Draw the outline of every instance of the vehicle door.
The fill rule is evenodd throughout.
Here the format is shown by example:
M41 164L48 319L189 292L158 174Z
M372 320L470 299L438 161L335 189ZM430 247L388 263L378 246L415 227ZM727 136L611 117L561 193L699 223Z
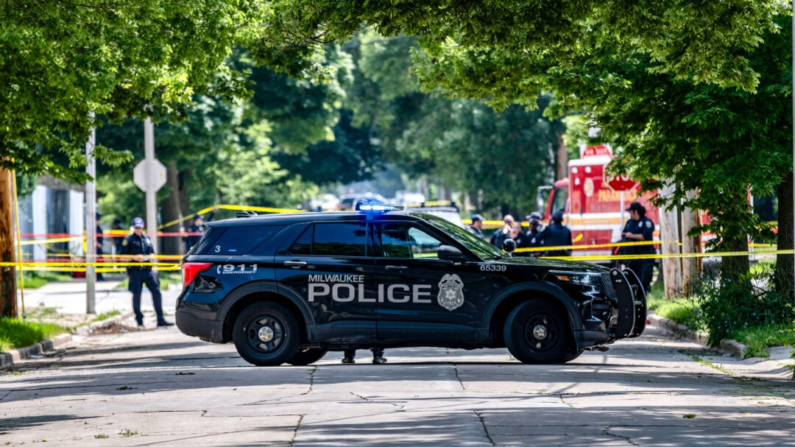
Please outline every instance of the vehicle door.
M277 273L277 280L283 293L290 293L306 301L312 310L316 326L312 330L312 341L363 342L376 340L376 300L372 279L368 276L374 265L370 253L373 249L366 222L350 221L340 222L316 223L309 225L295 241L277 254L276 262L281 265Z
M425 345L428 340L443 341L467 341L475 337L475 330L479 327L485 302L483 291L488 289L488 276L478 271L477 262L455 262L439 259L437 253L441 245L455 245L447 236L437 230L418 222L404 221L374 222L374 236L376 247L376 268L375 279L378 295L378 336L380 341L396 341L405 342L413 339Z

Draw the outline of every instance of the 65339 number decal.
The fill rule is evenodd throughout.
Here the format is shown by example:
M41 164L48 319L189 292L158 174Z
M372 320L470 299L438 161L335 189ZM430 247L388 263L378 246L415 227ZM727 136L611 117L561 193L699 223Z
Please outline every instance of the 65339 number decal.
M507 270L507 266L503 265L491 264L480 264L480 271L500 272L504 272Z

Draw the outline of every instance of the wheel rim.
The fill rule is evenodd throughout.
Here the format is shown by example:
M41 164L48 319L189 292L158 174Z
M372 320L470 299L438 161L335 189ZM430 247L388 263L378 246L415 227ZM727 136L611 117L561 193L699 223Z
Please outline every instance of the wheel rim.
M545 312L539 312L531 315L527 320L524 327L524 336L525 342L531 350L540 353L548 352L556 347L560 339L560 326L555 318Z
M249 346L259 353L266 354L270 354L276 352L283 346L286 335L285 326L277 317L270 315L260 315L250 319L248 323L245 327L246 336Z

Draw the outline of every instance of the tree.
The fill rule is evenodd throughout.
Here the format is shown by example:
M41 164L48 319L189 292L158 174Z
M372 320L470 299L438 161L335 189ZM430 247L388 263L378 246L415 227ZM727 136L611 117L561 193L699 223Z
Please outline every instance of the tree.
M134 2L118 2L106 0L66 0L55 2L13 0L7 3L0 14L0 109L0 161L0 165L27 174L46 174L82 182L86 175L76 168L84 163L84 145L91 128L100 124L90 117L90 111L117 123L126 118L154 115L157 120L167 115L172 119L183 117L195 93L232 97L246 94L239 74L225 67L223 63L234 43L243 38L241 24L256 19L261 11L244 2L205 0L186 2L171 0L149 0ZM129 153L119 153L99 144L93 154L105 163L117 164L129 159ZM57 165L42 148L55 148L68 155L68 166Z
M790 20L788 10L780 8L774 16L778 27L764 34L764 45L752 51L735 48L736 55L748 61L748 67L760 75L756 93L701 82L697 75L680 77L668 72L648 54L637 52L624 53L619 42L583 42L583 50L569 61L562 62L544 57L544 49L519 54L507 51L467 48L449 40L439 55L416 53L420 83L427 89L438 89L452 96L488 98L497 107L514 102L526 103L540 91L554 90L559 102L549 110L555 116L571 110L584 111L601 130L600 136L622 149L614 165L617 171L629 171L649 190L657 189L666 181L680 186L671 198L659 201L660 205L680 203L695 209L708 210L714 218L707 226L693 228L697 231L707 230L718 235L712 246L721 251L745 251L748 235L769 241L773 236L770 226L751 213L747 199L749 185L759 195L769 194L791 169L791 115ZM724 274L733 279L748 270L747 257L724 259ZM700 192L694 199L687 199L684 194L692 189Z

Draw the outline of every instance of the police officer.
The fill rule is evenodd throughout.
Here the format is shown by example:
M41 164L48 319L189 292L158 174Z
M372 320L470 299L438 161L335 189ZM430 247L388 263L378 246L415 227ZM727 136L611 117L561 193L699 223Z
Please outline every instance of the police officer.
M481 239L486 239L482 231L483 222L483 218L480 214L475 214L470 217L472 222L468 229L468 231L477 237Z
M505 215L504 220L504 227L494 232L491 237L490 243L499 249L503 250L503 243L506 239L510 239L511 234L514 224L514 218L510 215Z
M141 296L143 284L150 290L154 307L157 315L157 327L164 327L174 325L166 321L163 315L159 280L152 270L150 266L128 267L129 283L129 289L133 295L133 306L138 327L143 329L143 315L140 309ZM137 217L132 220L133 233L123 239L121 255L131 255L132 259L124 259L125 262L149 262L148 256L156 253L149 237L143 234L144 219Z
M528 219L528 229L526 233L527 247L530 248L535 248L543 246L543 240L541 237L541 233L544 229L541 222L542 218L538 212L535 212L525 217ZM531 256L536 257L542 254L539 250L527 253Z
M629 211L631 219L627 223L622 232L622 242L653 241L654 224L650 219L646 217L646 210L644 206L637 202L633 202L626 211ZM648 292L651 282L653 274L653 260L649 259L638 259L627 262L627 268L631 269L639 278L644 289ZM622 251L628 254L655 254L653 245L642 245L628 248Z
M186 254L195 245L200 241L204 233L203 225L205 221L204 216L200 214L196 214L192 220L192 225L188 228L189 235L185 238ZM213 219L215 212L215 208L207 217L206 221L209 222Z
M384 352L384 348L373 348L371 349L373 356L372 364L382 364L387 362L387 358L383 357ZM355 363L355 349L345 349L344 352L344 358L342 359L342 363L347 364L351 364Z
M553 213L552 218L552 222L540 234L541 243L545 246L551 248L573 245L571 232L567 227L562 224L563 216L563 212L559 210ZM546 252L546 256L571 256L571 249L559 249L557 250L550 250Z

